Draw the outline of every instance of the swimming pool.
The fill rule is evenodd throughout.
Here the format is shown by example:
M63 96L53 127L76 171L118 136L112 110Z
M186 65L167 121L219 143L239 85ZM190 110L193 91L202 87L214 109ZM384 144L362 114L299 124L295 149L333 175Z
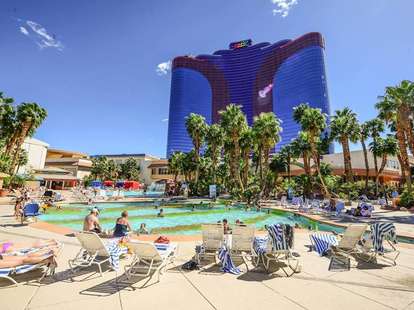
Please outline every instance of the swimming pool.
M155 191L146 191L145 193L141 190L135 190L137 191L131 190L123 190L122 192L123 196L128 198L129 197L161 197L164 193L165 192ZM113 195L113 191L106 191L106 196L110 197Z
M98 203L94 205L100 210L100 214L99 219L104 229L113 229L116 220L120 215L123 210L127 210L129 214L129 219L133 229L137 230L141 223L146 223L147 227L152 233L161 234L183 234L188 235L200 233L202 223L215 223L226 218L231 225L238 219L246 224L254 225L259 229L263 228L265 224L280 223L290 224L292 225L297 224L303 227L310 227L316 230L343 232L343 228L324 224L288 212L276 210L264 210L260 211L252 210L247 210L242 207L237 207L227 208L223 205L216 205L211 208L207 205L202 204L186 205L168 205L162 206L164 213L164 217L157 217L158 211L152 202L133 202L127 203L116 202L112 203ZM60 210L55 208L47 210L46 214L42 214L39 219L46 222L70 228L76 230L81 230L83 225L83 219L89 212L92 207L84 204L64 204Z

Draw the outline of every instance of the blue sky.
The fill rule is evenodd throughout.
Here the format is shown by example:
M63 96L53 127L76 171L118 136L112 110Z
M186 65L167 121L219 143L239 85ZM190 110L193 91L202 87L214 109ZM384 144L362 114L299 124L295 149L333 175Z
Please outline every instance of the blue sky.
M321 32L325 36L328 86L332 111L349 105L364 120L375 117L374 104L378 95L382 94L385 86L395 84L403 79L414 79L414 42L412 33L414 4L413 0L212 0L206 1L184 0L110 0L91 1L77 0L40 0L36 1L2 0L0 4L0 90L15 98L17 102L34 101L47 108L49 116L35 136L49 143L53 147L81 151L91 154L104 153L130 153L143 152L164 156L166 148L167 124L171 73L157 72L157 66L179 55L190 54L204 54L228 47L229 42L250 38L256 43L264 41L274 42L287 38L294 38L311 31Z

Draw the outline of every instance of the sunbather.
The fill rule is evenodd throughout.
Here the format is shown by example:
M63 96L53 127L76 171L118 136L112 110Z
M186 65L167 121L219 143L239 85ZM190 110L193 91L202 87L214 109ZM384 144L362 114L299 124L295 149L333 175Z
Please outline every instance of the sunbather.
M57 246L57 241L52 239L50 240L38 240L34 242L22 243L18 243L11 241L4 241L0 243L0 254L12 253L13 252L19 251L24 249L37 248L42 248L46 247Z
M97 208L93 208L90 212L90 214L85 217L84 221L83 230L85 231L89 231L99 233L103 232L99 222L98 217L99 212Z
M46 249L20 256L8 255L0 255L0 268L11 268L27 264L37 264L46 260L50 260L51 263L54 258L55 250L52 248L46 248Z

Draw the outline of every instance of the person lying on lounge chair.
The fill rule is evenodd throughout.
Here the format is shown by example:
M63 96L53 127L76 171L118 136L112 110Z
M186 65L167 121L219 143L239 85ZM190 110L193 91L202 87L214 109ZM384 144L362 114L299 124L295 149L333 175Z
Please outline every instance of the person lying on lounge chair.
M50 262L53 262L55 252L51 247L46 249L40 250L36 252L21 256L7 255L0 255L0 268L11 268L27 264L37 264L46 260L50 260Z
M12 241L4 241L0 242L0 254L5 254L14 252L19 251L25 249L36 248L40 248L57 246L57 244L58 244L56 240L50 239L52 240L38 240L34 242L21 243L17 243Z

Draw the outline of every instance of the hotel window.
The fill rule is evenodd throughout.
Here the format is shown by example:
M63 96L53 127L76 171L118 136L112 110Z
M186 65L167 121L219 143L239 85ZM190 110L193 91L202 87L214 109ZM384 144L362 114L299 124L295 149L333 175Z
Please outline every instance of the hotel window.
M169 172L168 168L159 168L159 174L161 175L165 175L169 174Z
M151 174L153 175L157 174L157 169L156 168L152 168L151 170Z

